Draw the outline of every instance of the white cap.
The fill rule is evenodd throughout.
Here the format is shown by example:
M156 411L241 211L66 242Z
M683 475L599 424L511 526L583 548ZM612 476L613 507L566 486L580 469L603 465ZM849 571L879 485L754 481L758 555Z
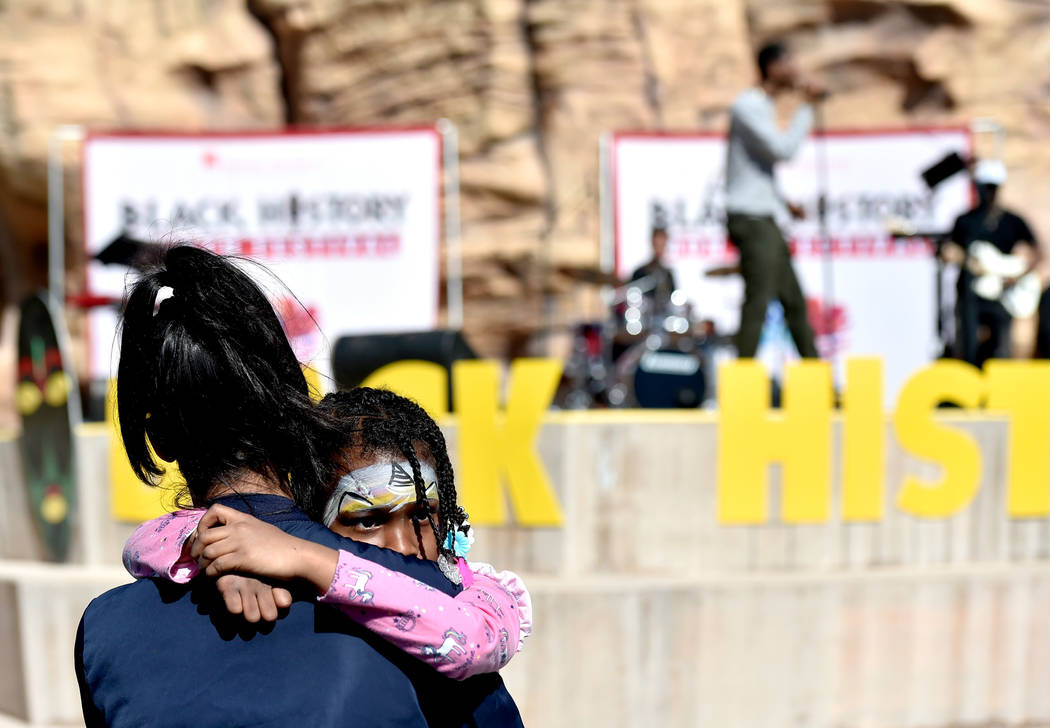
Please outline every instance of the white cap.
M1001 160L995 159L982 159L977 162L973 175L975 183L980 184L1000 186L1006 181L1007 173L1005 165Z

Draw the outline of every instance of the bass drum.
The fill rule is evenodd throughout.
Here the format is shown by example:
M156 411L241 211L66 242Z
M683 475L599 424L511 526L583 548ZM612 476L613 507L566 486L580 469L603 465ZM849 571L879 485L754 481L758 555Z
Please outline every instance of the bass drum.
M697 345L654 349L641 342L627 351L617 363L618 383L623 389L625 396L624 406L662 409L699 408L704 400L706 382L702 355Z

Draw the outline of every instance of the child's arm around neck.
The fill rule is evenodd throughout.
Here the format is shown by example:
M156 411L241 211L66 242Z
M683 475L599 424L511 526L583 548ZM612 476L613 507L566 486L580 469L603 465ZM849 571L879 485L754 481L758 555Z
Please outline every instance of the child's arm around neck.
M210 577L237 570L272 579L307 579L321 595L318 601L334 606L356 622L449 677L461 680L473 675L500 670L521 647L531 628L531 602L521 580L509 572L496 573L487 563L471 567L474 582L453 598L408 576L355 555L299 539L243 513L213 505L197 539L192 539L204 511L181 511L143 524L127 542L124 553L125 566L135 577L160 577L185 584L199 573L196 557L201 557Z

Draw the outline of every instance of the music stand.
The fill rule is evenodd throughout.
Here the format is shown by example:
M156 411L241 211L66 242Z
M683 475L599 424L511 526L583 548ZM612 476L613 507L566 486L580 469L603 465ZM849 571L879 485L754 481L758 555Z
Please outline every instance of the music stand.
M936 330L941 349L939 359L950 355L945 334L944 315L943 274L946 267L941 255L943 246L950 236L950 232L938 231L916 231L898 237L917 238L927 238L934 244L935 266ZM971 162L957 152L952 152L922 172L921 176L931 193L940 184L969 168Z

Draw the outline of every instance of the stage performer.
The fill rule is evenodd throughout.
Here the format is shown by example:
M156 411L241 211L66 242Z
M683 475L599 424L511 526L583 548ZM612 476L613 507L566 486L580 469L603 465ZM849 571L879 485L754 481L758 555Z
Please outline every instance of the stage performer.
M651 257L646 263L634 270L630 279L631 283L642 282L643 294L653 303L654 311L661 313L665 312L670 308L671 296L677 287L673 272L663 261L668 241L668 234L666 229L662 227L654 227L651 232Z
M456 503L456 491L444 437L434 420L419 405L390 391L361 388L326 396L320 406L338 420L346 432L345 448L337 456L343 470L325 508L323 523L338 534L415 557L435 560L466 588L454 598L350 552L299 539L253 517L218 504L207 510L181 510L143 524L129 540L124 551L124 564L135 577L159 577L186 584L198 574L198 557L211 578L234 572L285 581L304 579L317 590L321 600L339 608L346 616L445 675L457 679L501 669L522 646L531 629L531 603L523 582L511 572L496 573L489 564L465 562L473 537L464 512ZM277 619L277 606L272 603L242 605L237 592L224 593L231 613L243 613L248 621ZM437 532L447 532L444 548L438 549Z
M314 521L323 515L334 465L328 455L339 448L345 436L332 417L311 403L306 380L268 300L251 278L227 260L193 247L177 246L166 252L162 266L145 273L132 287L123 315L117 391L121 435L132 469L148 484L163 470L152 454L180 466L189 500L198 508L218 504L250 514L293 535L361 556L452 596L459 591L433 562L341 537ZM146 579L108 591L88 605L78 629L75 657L86 726L200 725L336 725L350 721L381 725L521 725L520 715L495 672L456 682L396 650L301 589L293 588L287 612L277 628L257 628L228 613L213 581L201 577L186 585ZM250 577L226 575L225 580L246 580L243 590L273 588Z
M1011 332L1015 319L1003 302L1012 295L1015 303L1024 298L1029 299L1028 316L1034 316L1038 309L1041 287L1037 276L1030 276L1042 260L1040 249L1029 225L1022 217L1002 207L998 201L999 189L1006 179L1006 166L1000 160L979 160L972 171L977 198L976 206L955 220L950 241L942 247L942 256L946 261L960 264L956 304L956 356L979 367L989 358L1008 358L1012 355Z
M806 217L803 207L785 200L774 180L774 164L793 157L811 129L814 117L812 105L822 97L824 91L813 83L801 82L789 51L778 42L763 46L757 56L760 84L741 93L732 104L726 174L726 201L728 236L739 252L745 291L737 342L739 356L749 358L755 355L769 302L775 298L781 301L789 329L801 357L817 358L813 333L806 317L806 301L791 263L790 252L775 217L784 210L797 220ZM806 102L799 106L786 130L781 130L777 124L775 98L793 90L801 91Z

